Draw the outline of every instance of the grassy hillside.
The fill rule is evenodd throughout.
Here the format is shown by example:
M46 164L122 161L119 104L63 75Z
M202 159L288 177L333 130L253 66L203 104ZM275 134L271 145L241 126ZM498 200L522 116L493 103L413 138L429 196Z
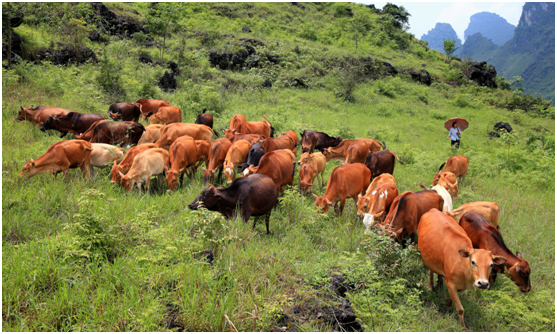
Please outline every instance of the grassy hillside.
M125 39L101 31L105 44L82 38L77 41L95 52L99 61L59 66L46 62L20 60L12 69L3 69L2 92L2 328L6 331L161 331L166 329L200 331L338 330L342 299L348 299L364 331L458 331L461 326L455 308L444 303L449 296L445 286L434 292L427 290L428 273L415 246L403 249L375 232L367 236L353 204L348 200L343 216L316 213L313 197L303 197L296 188L286 191L270 220L271 235L266 235L264 225L223 220L217 213L189 210L187 206L205 187L200 174L170 195L160 188L142 196L109 183L109 170L96 170L89 181L73 170L69 181L44 174L28 179L16 177L25 162L42 154L59 139L56 133L44 133L28 122L14 122L19 107L42 104L83 112L106 113L109 103L148 97L165 100L182 109L184 122L192 122L203 109L214 114L216 130L226 128L231 117L239 112L254 122L266 115L278 131L313 129L348 138L368 137L381 140L405 162L393 171L399 191L419 190L418 182L428 184L441 164L451 155L464 154L471 160L468 175L453 206L475 201L495 201L502 207L501 232L508 247L530 261L532 291L524 295L506 275L500 275L491 290L460 292L467 325L471 331L555 331L555 206L554 109L521 111L507 107L522 96L509 90L481 87L465 78L459 63L446 64L440 52L431 50L404 31L404 19L395 12L378 12L361 5L338 3L212 3L170 4L167 9L139 3L108 5L116 14L152 27L151 41L142 32ZM30 57L52 42L68 43L48 18L85 20L91 12L87 3L62 5L24 4L25 22L16 28ZM245 49L242 37L264 42L241 68L226 71L211 66L208 51L237 53ZM140 54L148 54L157 62L175 61L181 73L175 91L165 92L157 84L167 67L138 62ZM459 150L451 149L443 123L456 115L470 120ZM509 122L518 134L507 146L488 135L497 121ZM399 69L427 70L434 81L428 87L404 72L389 76L384 61ZM146 45L164 42L156 32L158 10L175 19L167 31L164 50ZM330 287L334 275L343 275L349 291L341 298ZM340 162L327 163L326 178ZM215 255L211 265L205 260L208 249ZM313 192L321 196L326 188L314 186ZM76 26L99 30L90 23ZM245 25L253 32L240 32ZM266 54L278 59L274 64Z

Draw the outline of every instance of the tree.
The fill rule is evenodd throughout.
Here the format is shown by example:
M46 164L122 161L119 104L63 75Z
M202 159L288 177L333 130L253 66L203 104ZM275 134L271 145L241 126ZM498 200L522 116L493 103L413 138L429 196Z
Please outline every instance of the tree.
M401 28L409 23L409 17L411 16L409 12L402 6L398 6L392 3L388 3L382 8L381 12L383 16L390 16L393 23L397 28Z
M151 31L160 35L162 35L162 44L160 45L161 57L161 61L164 56L164 52L166 39L168 31L174 26L176 25L179 18L179 9L180 3L173 3L162 2L158 3L151 3L149 6L149 11L147 15L148 19L148 25Z
M455 38L451 39L443 39L443 47L448 59L448 63L450 64L450 60L451 60L455 51L461 47L457 47L456 44Z

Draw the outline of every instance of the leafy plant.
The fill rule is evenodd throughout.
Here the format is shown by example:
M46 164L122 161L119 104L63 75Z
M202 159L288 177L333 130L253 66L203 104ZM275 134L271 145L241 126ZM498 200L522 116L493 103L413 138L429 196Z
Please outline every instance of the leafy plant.
M456 42L455 38L451 39L445 39L444 37L443 42L443 48L447 57L447 61L450 65L451 58L452 60L453 54L457 51L455 50L461 48L456 46Z

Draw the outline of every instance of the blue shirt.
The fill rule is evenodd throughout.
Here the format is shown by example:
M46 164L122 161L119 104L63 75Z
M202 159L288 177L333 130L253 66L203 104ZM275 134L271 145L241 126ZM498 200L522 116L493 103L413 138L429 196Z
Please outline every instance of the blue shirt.
M452 141L457 141L461 139L457 136L457 131L460 132L461 132L459 127L455 128L457 129L451 127L449 131L449 136Z

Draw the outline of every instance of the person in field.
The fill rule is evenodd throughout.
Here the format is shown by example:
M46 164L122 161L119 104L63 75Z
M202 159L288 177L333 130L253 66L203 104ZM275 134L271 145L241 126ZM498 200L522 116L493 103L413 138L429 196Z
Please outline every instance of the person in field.
M448 140L450 137L451 141L451 146L455 145L456 143L456 148L458 149L460 144L461 132L460 128L458 127L457 122L454 122L453 121L452 126L449 131Z

